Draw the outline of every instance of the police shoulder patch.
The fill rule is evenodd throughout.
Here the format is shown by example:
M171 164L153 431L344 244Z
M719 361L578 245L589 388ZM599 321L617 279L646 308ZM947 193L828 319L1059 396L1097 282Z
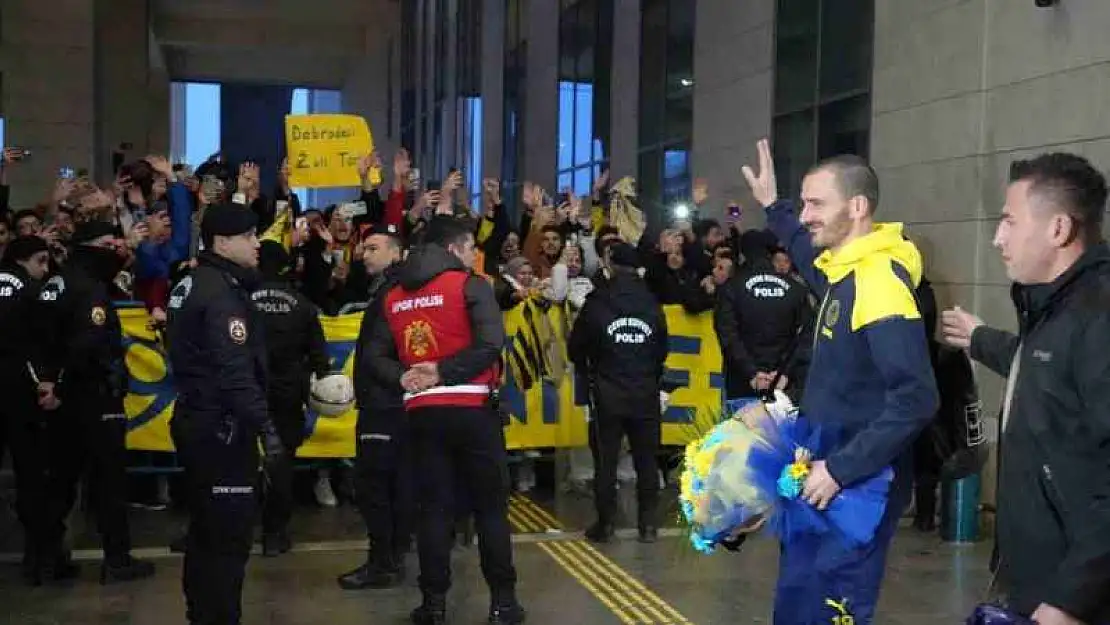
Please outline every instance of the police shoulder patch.
M90 319L95 326L103 326L107 320L107 316L105 308L99 305L96 305L91 308Z
M235 343L241 345L245 344L248 337L247 327L245 322L243 319L236 317L230 317L228 324L228 330L230 339Z
M183 304L185 300L190 294L193 284L192 276L186 276L174 287L170 294L169 305L169 309L179 309Z

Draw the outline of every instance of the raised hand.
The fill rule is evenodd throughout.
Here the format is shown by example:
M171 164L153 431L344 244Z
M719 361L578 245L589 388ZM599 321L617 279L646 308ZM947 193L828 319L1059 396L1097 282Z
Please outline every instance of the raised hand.
M742 166L742 172L757 202L764 207L770 206L778 200L777 189L777 183L772 155L768 139L761 139L757 144L757 148L759 164L759 171L754 173L749 166Z

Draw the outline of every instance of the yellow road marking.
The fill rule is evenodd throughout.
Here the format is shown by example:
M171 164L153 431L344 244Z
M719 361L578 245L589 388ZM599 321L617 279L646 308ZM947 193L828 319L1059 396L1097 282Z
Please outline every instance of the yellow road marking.
M526 496L512 495L509 501L516 503L532 512L534 516L538 517L548 528L553 529L560 530L564 529L559 520L538 504Z
M592 579L596 586L600 587L602 591L608 594L609 598L620 604L638 623L650 623L654 622L641 608L640 603L635 595L629 594L627 590L623 592L614 585L612 580L605 577L593 566L579 554L570 549L569 543L551 543L549 546L551 550L558 552L564 558L581 574Z
M548 529L556 529L550 522L537 512L538 506L528 504L522 501L516 500L511 500L510 505L519 516L530 521L530 525L538 529L536 531L545 531Z
M508 511L508 516L510 524L515 531L525 533L536 533L538 530L528 518L522 514L518 507L510 504Z
M603 554L581 540L540 542L540 547L600 601L625 623L633 622L637 625L693 625L683 615L629 573Z
M626 625L637 625L636 621L597 588L592 582L580 573L550 547L555 543L539 543L539 547L550 556L564 569Z
M680 612L664 600L633 576L587 542L583 541L572 541L571 543L574 547L592 555L595 562L599 563L612 575L622 578L632 589L668 615L667 622L674 622L686 625L690 623Z

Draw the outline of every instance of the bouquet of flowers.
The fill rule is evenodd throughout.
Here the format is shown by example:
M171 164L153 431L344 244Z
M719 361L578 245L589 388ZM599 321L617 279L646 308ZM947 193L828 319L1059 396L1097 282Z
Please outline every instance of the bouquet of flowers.
M824 511L819 511L800 497L813 460L822 458L835 434L830 429L813 427L794 407L785 395L778 393L773 404L755 400L737 402L730 407L732 417L715 426L707 435L690 443L686 449L680 499L683 514L691 528L691 542L698 551L710 554L716 545L742 534L769 528L782 542L789 542L799 535L832 532L853 546L865 544L872 539L885 510L888 492L893 473L889 467L873 477L838 494Z

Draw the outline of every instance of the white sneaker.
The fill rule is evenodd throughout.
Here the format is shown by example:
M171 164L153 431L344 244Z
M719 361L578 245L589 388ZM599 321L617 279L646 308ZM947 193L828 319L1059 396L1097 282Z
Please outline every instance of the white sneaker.
M338 502L331 486L330 480L327 473L321 473L314 486L314 492L317 502L322 506L331 508L337 506Z

